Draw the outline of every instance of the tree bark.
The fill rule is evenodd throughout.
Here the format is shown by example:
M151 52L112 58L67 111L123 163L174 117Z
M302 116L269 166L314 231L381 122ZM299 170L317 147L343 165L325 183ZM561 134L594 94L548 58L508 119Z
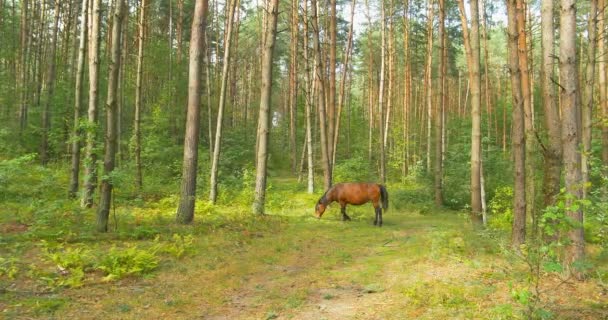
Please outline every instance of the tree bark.
M296 137L297 101L297 69L298 59L297 55L298 51L298 30L299 26L298 19L299 18L298 11L298 0L291 0L291 23L290 27L291 31L290 58L289 81L289 111L290 123L289 127L290 129L289 133L290 143L292 172L295 174L297 169L297 146Z
M446 85L447 63L447 36L445 30L445 21L446 17L445 12L445 0L439 0L439 25L438 38L441 44L441 59L439 69L440 67L439 95L441 103L436 105L435 112L435 155L434 174L435 204L439 206L443 206L443 158L443 145L442 141L443 123L443 111L447 102Z
M141 156L141 121L142 99L143 64L144 54L146 11L146 0L141 0L140 9L138 35L139 40L138 43L137 69L136 82L135 103L134 132L135 147L134 149L136 172L135 182L138 192L141 192L143 184L143 180Z
M568 232L568 236L571 242L566 248L565 262L569 265L584 259L584 251L585 247L583 227L583 213L579 206L573 206L582 196L581 156L578 150L580 141L579 130L579 104L577 98L579 88L577 84L578 76L576 61L576 2L572 0L561 0L560 31L561 38L560 47L560 97L562 109L562 141L566 191L569 196L566 200L567 216L574 224ZM583 275L573 268L570 272L580 279Z
M600 19L598 21L598 28L600 31L600 35L598 38L598 56L603 58L598 59L599 79L600 97L599 106L601 115L603 119L608 119L608 90L606 86L606 80L607 66L605 58L606 54L605 45L605 40L606 32L605 34L606 4L606 0L599 0L599 5L598 3ZM608 124L603 120L601 127L602 152L601 156L603 167L602 171L604 176L608 176L607 163L608 165Z
M525 177L526 181L525 187L526 189L526 215L531 217L533 221L533 225L537 224L538 217L536 216L535 203L535 174L536 170L534 166L535 140L532 95L531 89L530 70L528 63L528 53L526 27L526 17L524 5L524 0L516 0L516 8L518 35L518 57L519 61L523 101L525 118L524 117L526 148Z
M82 0L81 17L82 23L80 33L80 37L78 50L77 67L75 83L74 114L72 146L71 167L70 184L68 193L70 198L76 198L76 196L79 184L80 164L80 141L82 133L80 127L81 108L83 101L83 87L84 68L86 48L87 38L88 18L87 20L88 4L88 0Z
M517 22L518 16L516 12L516 0L507 0L508 20L509 50L509 67L510 69L513 111L512 145L514 160L514 192L512 236L511 244L514 248L519 249L519 246L524 243L525 239L526 198L525 191L526 180L525 179L525 163L526 159L525 146L526 144L524 126L524 110L520 67L518 53L518 39L519 35L517 27Z
M256 177L255 196L252 208L254 214L264 214L267 173L268 141L269 125L271 116L270 112L272 81L273 59L274 49L277 31L278 10L279 0L268 0L269 5L267 13L267 23L265 41L262 56L261 83L260 106L258 126L258 146L256 164Z
M598 21L597 17L598 13L597 11L598 7L597 0L590 1L590 7L588 15L588 28L587 32L588 36L587 63L583 100L584 99L581 110L582 122L582 145L581 162L582 184L583 182L582 194L583 198L587 198L587 185L589 181L589 159L591 155L592 125L592 116L594 99L595 59L597 40L597 25ZM600 58L604 59L605 57Z
M471 94L471 110L472 124L471 147L471 218L474 223L482 223L481 182L481 122L480 107L481 103L480 86L481 79L479 70L480 66L479 29L479 19L478 0L474 0L470 1L471 21L471 28L469 36L468 25L463 0L458 1L460 10L461 20L463 27L463 34L468 65L469 73L469 82Z
M304 8L303 20L304 26L304 49L303 47L305 63L306 98L305 102L306 114L306 141L307 163L308 173L307 186L307 190L310 195L314 192L314 168L312 144L312 123L311 118L312 108L313 84L310 78L310 67L308 38L309 34L308 27L308 2L304 1Z
M41 165L46 165L49 160L49 134L51 123L51 106L54 93L56 66L56 56L58 36L58 31L60 12L60 0L55 0L53 29L50 52L48 66L46 82L45 86L46 90L45 101L42 112L42 138L40 148Z
M381 4L381 51L380 56L381 56L379 81L378 98L379 141L380 147L380 179L381 183L386 183L386 166L384 136L384 93L385 71L386 41L385 22L386 18L385 14L384 1L382 1Z
M431 148L432 112L432 63L433 41L433 19L434 21L433 13L433 0L428 0L427 5L427 43L426 54L425 75L426 83L425 81L426 103L426 155L426 164L425 169L430 173L431 167Z
M98 110L99 64L100 26L101 12L100 5L102 0L90 0L89 7L89 23L88 54L89 76L89 92L88 97L89 99L88 112L86 156L85 161L85 175L82 202L83 207L90 208L93 204L93 197L97 184L97 155L96 146L98 119Z
M351 16L349 28L349 32L347 38L347 44L346 48L344 52L344 61L341 80L340 85L340 90L339 94L337 115L336 118L335 133L333 141L333 147L332 160L331 162L333 167L335 167L338 141L339 140L340 130L341 117L343 106L345 102L345 87L348 73L349 69L349 63L350 57L352 50L352 43L354 24L354 14L355 10L356 0L352 0L351 5Z
M121 61L121 41L122 23L124 8L124 0L118 0L115 4L112 31L111 61L108 79L108 88L106 108L106 131L105 140L104 173L101 181L100 200L97 215L97 231L102 232L107 232L109 214L111 205L113 186L112 175L115 165L116 143L117 132L116 128L117 120L117 89L119 72Z
M544 149L544 166L543 189L544 197L543 201L544 207L551 206L555 204L560 191L561 167L562 159L561 136L561 127L558 107L556 103L555 88L552 82L554 77L554 35L553 6L553 0L543 0L541 5L542 51L541 79L544 115L544 124L547 131L547 142ZM603 77L600 73L600 82Z
M180 200L176 215L177 222L186 224L191 223L194 217L194 211L196 192L196 182L198 163L198 146L200 126L200 108L201 96L200 91L202 79L201 64L204 59L205 49L204 33L205 33L208 4L208 0L196 0L191 31L189 62L188 108L187 108L186 131L184 139L184 149L181 188Z
M323 75L324 71L322 60L323 60L323 56L321 52L321 46L319 38L319 28L317 12L317 0L311 0L312 19L313 31L313 38L315 55L316 67L315 77L318 84L318 107L320 127L321 158L324 174L324 187L326 191L332 186L332 177L330 161L329 160L330 154L328 146L329 142L326 125L327 123L325 105L324 79Z
M217 199L218 170L221 145L223 117L225 106L227 83L230 64L230 55L233 19L237 0L230 0L230 6L225 40L222 73L220 92L217 118L215 138L210 180L210 192L209 199L212 203L216 203Z

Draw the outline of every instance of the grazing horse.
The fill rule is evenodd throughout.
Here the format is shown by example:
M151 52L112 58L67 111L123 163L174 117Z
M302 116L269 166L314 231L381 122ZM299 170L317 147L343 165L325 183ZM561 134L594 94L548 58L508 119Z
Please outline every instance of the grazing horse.
M341 205L342 221L350 220L350 218L346 213L346 204L361 205L371 201L375 209L375 216L374 225L382 226L382 209L388 210L388 193L386 189L383 185L372 183L341 183L335 185L325 192L325 193L318 201L315 208L315 214L317 218L321 218L327 207L330 203L336 201ZM383 203L380 205L380 200Z

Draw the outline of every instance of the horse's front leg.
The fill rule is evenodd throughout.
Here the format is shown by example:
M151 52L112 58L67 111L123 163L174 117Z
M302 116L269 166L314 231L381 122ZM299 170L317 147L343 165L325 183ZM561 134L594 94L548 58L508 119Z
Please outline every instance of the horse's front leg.
M342 220L345 221L350 221L351 219L346 213L346 205L344 204L345 205L341 205Z

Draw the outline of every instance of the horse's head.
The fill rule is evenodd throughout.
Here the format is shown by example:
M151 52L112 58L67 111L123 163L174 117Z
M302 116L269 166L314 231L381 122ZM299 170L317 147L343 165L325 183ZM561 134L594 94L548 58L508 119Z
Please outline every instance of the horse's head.
M326 209L327 206L320 200L316 205L315 208L315 216L320 219L324 213Z

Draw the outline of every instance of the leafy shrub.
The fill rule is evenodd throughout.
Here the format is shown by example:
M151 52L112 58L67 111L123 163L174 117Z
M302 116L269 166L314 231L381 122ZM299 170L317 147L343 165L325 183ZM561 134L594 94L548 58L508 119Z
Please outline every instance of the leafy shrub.
M488 224L490 228L508 230L511 228L513 217L513 187L502 187L495 190L495 195L489 203L488 207L490 214Z
M154 270L158 266L159 260L157 256L152 252L132 246L125 249L123 249L112 247L106 256L102 258L97 268L106 274L104 280L109 281L120 279L132 275L140 275L147 274Z
M358 181L363 182L370 181L370 172L368 160L360 156L356 156L349 159L342 160L337 162L335 166L334 173L334 180L337 182L343 182Z

